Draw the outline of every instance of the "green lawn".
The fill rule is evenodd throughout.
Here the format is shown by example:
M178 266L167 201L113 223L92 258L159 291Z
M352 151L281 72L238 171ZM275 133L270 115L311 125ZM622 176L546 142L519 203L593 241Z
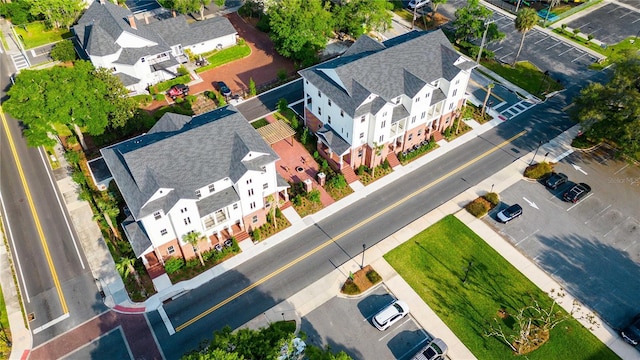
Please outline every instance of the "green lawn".
M493 60L482 60L482 65L504 78L515 85L540 98L544 98L544 94L546 94L563 89L562 85L545 76L543 71L541 71L532 64L525 61L517 63L515 67L501 64Z
M209 61L209 65L204 66L195 70L199 73L225 64L248 56L250 55L251 51L250 47L244 42L239 42L238 45L218 51L214 51L211 55L206 56L207 60Z
M21 26L15 26L14 28L16 32L21 38L26 49L28 49L59 41L74 36L71 32L65 29L47 29L47 28L43 21L26 24L26 28Z
M11 348L7 344L6 340L11 340L11 335L6 308L4 298L2 293L2 289L0 289L0 325L3 329L0 329L0 359L8 359L11 352Z
M453 215L449 215L384 256L384 257L471 351L479 359L509 359L514 357L509 347L496 338L483 336L486 324L493 319L502 307L511 314L520 309L532 296L549 305L551 300L538 288ZM559 325L551 331L550 341L526 356L529 360L566 359L618 359L616 355L585 328L573 319ZM462 282L468 262L473 262L466 283Z

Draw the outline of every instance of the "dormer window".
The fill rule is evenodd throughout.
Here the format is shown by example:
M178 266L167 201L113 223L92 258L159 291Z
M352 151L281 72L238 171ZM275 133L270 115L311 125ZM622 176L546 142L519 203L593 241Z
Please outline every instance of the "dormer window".
M216 192L215 191L215 186L214 184L210 184L208 187L210 193Z
M199 199L201 196L201 194L200 190L196 190L195 193L197 198Z
M321 92L318 90L318 97L321 98L322 96Z
M160 211L158 211L154 213L154 216L155 220L159 220L161 218L161 214Z
M145 57L141 58L141 62L144 63L145 62L145 58L143 58Z
M330 99L328 99L328 105L329 107L333 104L332 103Z
M394 104L399 104L401 100L401 99L400 95L399 97L395 98L393 101Z

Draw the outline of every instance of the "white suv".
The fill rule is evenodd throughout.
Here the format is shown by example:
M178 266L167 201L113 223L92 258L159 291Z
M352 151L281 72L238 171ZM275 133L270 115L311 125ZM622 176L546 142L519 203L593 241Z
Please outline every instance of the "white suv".
M408 305L404 301L397 300L392 303L383 309L372 318L372 322L380 331L384 331L396 322L400 320L409 313L409 309Z
M411 0L408 5L408 8L412 10L422 7L430 2L430 0Z

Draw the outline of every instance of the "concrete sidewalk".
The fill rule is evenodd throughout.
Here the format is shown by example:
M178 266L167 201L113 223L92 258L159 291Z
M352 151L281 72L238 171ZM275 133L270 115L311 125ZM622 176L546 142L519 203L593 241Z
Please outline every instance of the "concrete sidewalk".
M383 255L411 238L449 214L453 214L468 226L544 292L563 287L522 254L483 220L475 218L463 209L466 204L479 196L487 193L492 186L495 192L499 192L523 179L522 174L534 155L530 152L506 168L467 190L446 203L411 223L367 250L366 255L367 262L382 276L384 283L396 298L400 298L408 303L414 319L429 333L444 340L449 347L449 358L454 359L475 359L472 353L384 259ZM358 262L354 259L345 264L243 326L254 328L265 327L274 319L278 320L284 316L288 320L298 320L335 296L341 296L339 290L349 274L360 269ZM618 333L596 318L599 326L591 332L623 359L633 359L638 357L637 351L619 338ZM573 127L543 146L553 160L557 161L571 152L570 144L579 127ZM569 294L558 303L569 312L575 299ZM582 305L584 312L592 312L587 308ZM589 329L593 325L582 322Z

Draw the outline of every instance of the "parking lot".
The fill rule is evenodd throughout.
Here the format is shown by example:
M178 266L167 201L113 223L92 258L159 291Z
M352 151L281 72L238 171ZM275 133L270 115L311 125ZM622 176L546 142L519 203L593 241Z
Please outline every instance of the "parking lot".
M522 60L526 59L532 62L542 71L549 71L552 79L559 80L565 85L572 82L574 78L586 78L591 71L587 67L598 60L595 56L579 48L536 29L527 32L522 50L519 59ZM486 48L495 53L495 59L505 63L513 62L518 49L522 34L514 30L514 22L511 18L495 12L493 18L501 31L505 32L506 36L502 41L489 43Z
M583 16L578 17L567 23L567 26L573 28L579 28L583 34L591 34L596 39L606 44L615 44L629 37L636 36L640 31L640 10L633 10L633 8L623 6L613 3L609 3L601 7L590 12L586 12ZM635 0L637 7L639 3Z
M371 318L381 309L392 302L394 298L384 285L380 285L362 298L350 298L336 297L325 303L302 318L301 329L307 336L307 342L322 347L328 344L334 352L344 351L355 359L409 359L422 347L426 344L430 337L413 319L409 314L384 332L378 330L371 324Z
M573 295L589 307L614 328L624 326L632 316L640 311L637 299L637 290L640 286L640 205L638 201L640 194L640 169L623 161L614 159L611 149L601 148L589 153L574 152L556 164L555 170L568 175L569 182L554 190L546 189L541 182L520 181L499 194L503 203L485 219L519 249L559 282ZM593 190L576 204L562 201L562 194L575 183L588 183ZM523 216L505 225L495 221L497 212L514 203L519 203L523 208Z

